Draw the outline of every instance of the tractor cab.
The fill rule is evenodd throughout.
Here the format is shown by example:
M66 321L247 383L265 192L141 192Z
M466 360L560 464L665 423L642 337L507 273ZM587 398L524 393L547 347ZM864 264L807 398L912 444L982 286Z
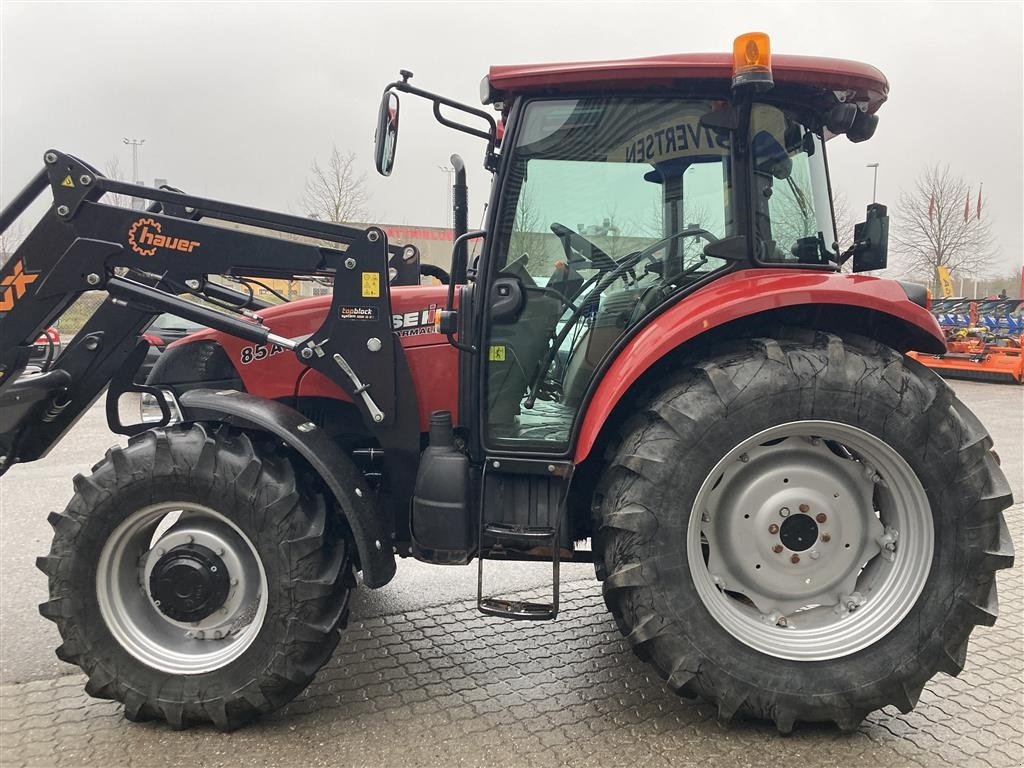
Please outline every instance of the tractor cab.
M767 36L757 32L737 38L733 54L682 54L623 61L492 67L481 88L482 101L499 112L503 134L491 114L413 87L409 71L386 88L378 123L377 165L381 173L390 173L397 148L399 92L431 99L440 122L486 139L485 165L495 173L484 249L472 282L455 257L452 282L461 283L458 319L449 305L443 325L457 330L464 351L476 350L477 376L462 383L465 422L471 410L480 422L474 431L479 452L525 451L567 455L598 373L620 347L663 310L729 272L753 268L814 270L833 273L852 257L854 271L882 268L886 259L887 219L884 206L872 205L857 234L836 232L827 160L827 141L841 134L858 143L872 136L889 85L878 69L854 62L795 56L771 57ZM441 112L461 111L484 127L465 126ZM841 240L854 241L849 250L840 250Z

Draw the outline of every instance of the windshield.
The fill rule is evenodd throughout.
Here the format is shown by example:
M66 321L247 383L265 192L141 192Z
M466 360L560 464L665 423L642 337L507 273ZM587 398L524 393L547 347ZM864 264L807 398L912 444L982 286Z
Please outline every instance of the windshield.
M755 103L751 116L751 141L754 170L754 230L758 258L767 263L826 264L837 259L837 241L827 175L824 143L820 136L810 131L791 114L774 106Z
M506 210L500 234L509 241L506 264L528 253L531 274L547 274L565 254L564 242L552 225L566 226L586 238L613 259L690 228L703 227L719 238L733 233L728 135L699 125L700 117L712 110L712 102L671 100L576 99L529 103L516 149L515 167L510 174L508 195L516 204ZM707 268L721 265L712 259Z

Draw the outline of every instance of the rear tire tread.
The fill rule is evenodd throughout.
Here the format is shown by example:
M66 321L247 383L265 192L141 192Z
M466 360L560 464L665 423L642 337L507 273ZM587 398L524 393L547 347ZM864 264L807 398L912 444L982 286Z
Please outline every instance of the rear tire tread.
M927 680L939 670L955 676L963 669L969 633L975 624L991 625L998 615L994 571L1013 565L1013 542L1001 511L1012 503L1010 489L991 450L992 441L979 419L957 400L948 385L922 366L886 346L864 337L828 334L802 329L781 329L770 338L741 340L714 349L701 360L683 361L682 370L648 400L634 402L635 413L604 452L609 458L594 496L596 571L605 575L604 596L616 622L639 657L649 657L674 691L699 694L717 704L721 721L742 713L771 720L786 734L800 721L833 720L844 732L853 731L870 712L892 704L907 712L916 705ZM953 455L960 470L949 475L947 490L965 501L960 530L960 557L971 569L952 599L944 626L936 628L935 641L871 692L855 688L825 696L782 694L737 677L683 638L673 619L658 617L653 593L660 588L660 575L649 566L650 544L662 526L679 524L659 515L662 473L679 471L663 444L668 436L689 446L699 444L705 430L726 414L737 398L753 398L745 391L755 379L774 388L806 389L811 399L819 386L829 391L870 392L874 407L920 414L921 423L959 443ZM928 458L937 448L926 444L922 454Z

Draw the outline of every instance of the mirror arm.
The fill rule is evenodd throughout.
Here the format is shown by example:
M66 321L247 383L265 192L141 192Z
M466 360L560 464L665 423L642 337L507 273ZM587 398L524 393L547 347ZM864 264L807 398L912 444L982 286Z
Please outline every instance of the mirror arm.
M485 230L472 230L458 236L453 243L453 256L448 287L446 306L441 319L450 324L454 322L454 314L453 309L456 284L460 282L460 277L465 280L468 258L467 241L487 236ZM473 354L477 352L477 348L473 345L457 341L454 337L455 329L450 327L443 330L450 344L457 349Z
M489 141L489 149L493 149L494 134L466 125L450 119L441 114L441 104L436 101L433 104L433 112L436 120L443 125Z
M840 267L844 264L858 252L869 245L869 241L856 241L849 248L840 255L837 262Z
M492 115L485 111L419 88L407 82L411 74L403 70L402 75L404 79L388 84L387 89L392 89L420 97L432 102L435 119L442 125L486 140L488 144L485 160L485 168L494 171L497 167L497 156L495 151L498 143L496 121ZM446 117L440 112L443 105L484 120L488 125L488 130L472 127Z

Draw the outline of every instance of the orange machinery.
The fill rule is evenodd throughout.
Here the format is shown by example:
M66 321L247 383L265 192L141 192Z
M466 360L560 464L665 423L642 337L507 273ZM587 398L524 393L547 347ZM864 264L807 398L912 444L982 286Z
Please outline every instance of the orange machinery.
M930 355L914 352L907 353L928 367L934 369L945 377L1020 384L1024 382L1024 356L1021 349L1024 336L1021 332L1021 302L1014 300L984 300L970 301L953 299L935 302L933 310L946 334L948 352L942 355Z

